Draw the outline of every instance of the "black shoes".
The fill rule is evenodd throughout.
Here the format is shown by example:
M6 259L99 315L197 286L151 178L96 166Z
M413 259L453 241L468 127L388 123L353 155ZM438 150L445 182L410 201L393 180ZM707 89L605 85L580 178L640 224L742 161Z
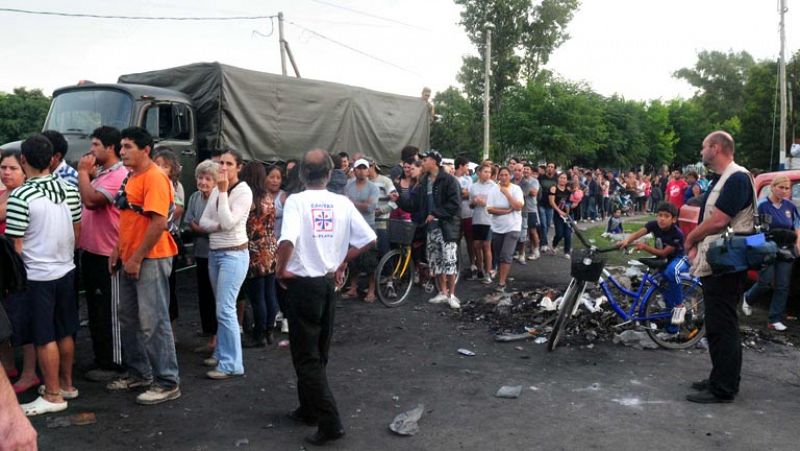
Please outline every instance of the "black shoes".
M714 394L709 391L701 391L701 392L690 394L686 396L686 399L691 402L703 404L729 403L733 402L734 398L732 397L720 397Z
M697 381L692 383L691 386L692 389L700 391L704 391L708 390L710 384L708 379L702 379L704 380Z
M298 423L304 424L308 426L317 426L317 420L309 418L301 413L300 408L288 412L287 416L288 418Z
M323 445L327 442L337 440L345 435L344 429L340 429L336 431L331 433L325 433L320 430L318 430L313 434L305 437L305 440L309 443L313 445L319 446Z

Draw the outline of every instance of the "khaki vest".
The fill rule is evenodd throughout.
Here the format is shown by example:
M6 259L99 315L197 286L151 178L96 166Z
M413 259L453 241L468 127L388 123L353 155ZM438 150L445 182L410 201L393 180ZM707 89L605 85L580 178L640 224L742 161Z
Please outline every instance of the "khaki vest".
M708 220L715 209L715 204L728 178L733 174L739 172L750 174L747 169L732 161L726 168L708 196L705 205L702 221ZM734 233L746 234L753 233L755 226L754 216L755 200L755 187L753 183L753 202L734 216L728 225ZM698 246L697 256L692 265L692 273L698 277L703 277L712 275L711 268L706 259L706 254L711 243L721 237L722 233L706 236Z

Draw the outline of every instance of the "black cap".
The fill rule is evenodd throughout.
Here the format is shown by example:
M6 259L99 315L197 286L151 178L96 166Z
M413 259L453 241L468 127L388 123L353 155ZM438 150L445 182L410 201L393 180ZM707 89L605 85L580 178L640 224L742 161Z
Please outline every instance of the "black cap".
M420 154L420 158L425 158L429 157L435 159L437 163L437 164L441 164L442 158L443 158L441 154L437 150L431 149L427 151Z

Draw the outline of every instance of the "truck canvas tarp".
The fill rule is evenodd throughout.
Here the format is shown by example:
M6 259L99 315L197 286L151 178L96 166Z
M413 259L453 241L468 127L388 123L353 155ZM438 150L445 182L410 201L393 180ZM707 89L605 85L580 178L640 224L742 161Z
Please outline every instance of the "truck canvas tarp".
M395 164L399 159L400 149L409 144L424 150L429 147L429 120L427 105L419 98L383 93L335 83L276 75L233 67L214 62L193 64L169 69L120 76L119 82L155 86L180 91L192 98L196 110L198 146L202 156L210 149L230 147L241 152L245 158L266 161L285 160L301 156L307 149L320 148L332 152L364 153L383 165Z

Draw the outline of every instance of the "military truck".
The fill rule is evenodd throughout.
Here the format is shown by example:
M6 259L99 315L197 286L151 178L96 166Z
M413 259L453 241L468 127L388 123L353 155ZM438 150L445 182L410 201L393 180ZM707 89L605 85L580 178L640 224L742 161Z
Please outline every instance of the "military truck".
M194 186L193 167L213 149L230 147L242 153L246 160L283 161L298 157L311 148L320 148L333 152L362 152L376 159L379 164L388 165L398 162L401 148L410 144L426 150L429 146L429 117L426 103L418 98L385 93L329 82L288 77L238 68L214 62L193 64L174 68L120 76L117 84L84 83L55 90L43 130L52 129L62 132L69 142L68 162L74 165L89 148L89 134L101 124L121 128L137 125L146 128L155 138L156 148L169 147L178 153L184 168L181 180L189 192ZM19 146L19 142L6 144L3 148Z

